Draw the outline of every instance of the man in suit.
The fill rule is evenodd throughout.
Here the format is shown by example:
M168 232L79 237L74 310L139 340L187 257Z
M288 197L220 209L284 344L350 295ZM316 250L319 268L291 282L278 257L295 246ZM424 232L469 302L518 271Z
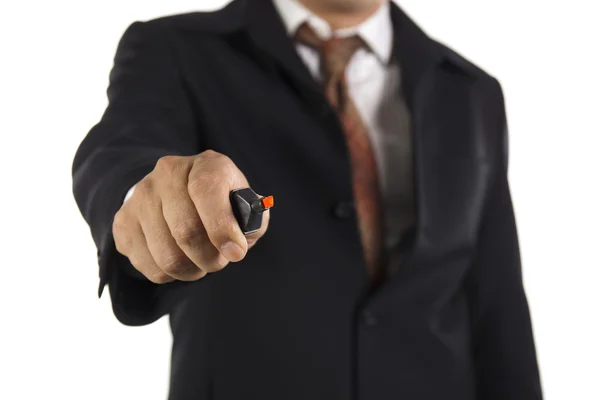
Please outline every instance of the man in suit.
M504 101L499 81L422 32L396 4L383 0L236 0L220 11L172 16L130 25L119 44L108 90L109 107L80 145L73 164L74 194L98 248L101 292L108 283L115 316L126 325L145 325L169 313L173 336L170 399L286 399L534 400L542 397L527 300L523 290L518 239L507 177L508 147ZM234 218L228 193L241 187L252 187L258 194L275 196L276 205L265 216L261 230L245 236Z

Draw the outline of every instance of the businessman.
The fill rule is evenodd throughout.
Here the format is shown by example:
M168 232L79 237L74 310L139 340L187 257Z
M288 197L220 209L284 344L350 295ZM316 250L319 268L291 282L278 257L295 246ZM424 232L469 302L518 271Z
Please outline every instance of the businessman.
M540 400L542 396L527 300L523 289L518 239L507 176L508 148L504 98L498 81L450 49L428 37L395 3L384 0L235 0L223 9L207 13L191 13L131 24L118 45L108 91L109 104L100 122L91 129L76 153L73 166L74 195L99 251L100 295L108 283L115 316L126 325L146 325L168 313L173 336L169 399L354 400ZM261 230L245 236L233 216L229 191L245 187L275 198L275 206L264 215Z

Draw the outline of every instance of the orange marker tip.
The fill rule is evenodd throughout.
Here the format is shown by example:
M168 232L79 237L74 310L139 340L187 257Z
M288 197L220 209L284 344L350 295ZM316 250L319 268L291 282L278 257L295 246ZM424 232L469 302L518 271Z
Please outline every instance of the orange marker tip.
M261 199L261 203L263 207L263 208L268 209L274 206L274 198L273 196L269 196Z

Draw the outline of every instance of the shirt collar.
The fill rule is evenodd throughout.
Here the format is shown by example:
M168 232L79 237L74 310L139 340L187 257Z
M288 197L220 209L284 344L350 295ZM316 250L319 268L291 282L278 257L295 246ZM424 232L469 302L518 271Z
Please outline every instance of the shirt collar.
M336 36L345 37L356 34L360 36L383 64L388 64L391 55L393 39L393 28L390 13L390 7L389 0L385 0L376 12L364 22L357 26L343 29L333 32L327 22L313 13L296 0L273 0L275 7L279 13L287 30L288 34L293 35L300 26L306 22L311 26L317 35L324 39L327 39L334 35Z

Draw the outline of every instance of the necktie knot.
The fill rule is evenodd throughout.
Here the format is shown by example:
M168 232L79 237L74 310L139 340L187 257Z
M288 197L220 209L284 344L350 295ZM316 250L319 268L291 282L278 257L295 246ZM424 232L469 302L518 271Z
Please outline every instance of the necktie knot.
M333 78L341 78L343 75L352 57L358 49L365 46L364 42L359 36L355 35L348 37L334 37L330 39L321 39L307 23L303 23L298 29L296 33L296 40L301 43L316 50L320 53L322 62L322 68L325 81L329 81Z

